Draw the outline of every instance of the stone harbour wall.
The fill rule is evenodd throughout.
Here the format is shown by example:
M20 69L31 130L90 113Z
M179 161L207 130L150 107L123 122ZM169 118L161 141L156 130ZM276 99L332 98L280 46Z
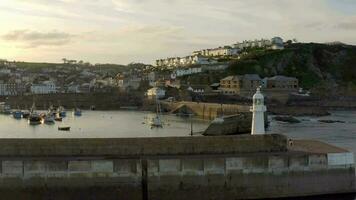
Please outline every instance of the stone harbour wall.
M35 191L45 187L48 191L61 191L81 190L88 188L95 190L105 189L112 190L111 195L107 194L107 199L218 199L250 199L269 198L353 192L355 187L353 160L348 159L350 154L329 154L256 154L247 156L228 155L206 156L208 155L153 157L126 159L70 158L66 160L55 158L20 159L6 160L1 160L0 191L21 191L17 196L27 191Z
M111 156L132 157L153 155L155 156L166 155L221 154L251 153L260 152L276 152L287 151L287 139L284 135L273 134L269 135L260 135L252 136L248 135L230 136L206 137L189 137L137 138L103 138L81 139L0 139L0 157L50 157L61 156L65 157L80 156Z

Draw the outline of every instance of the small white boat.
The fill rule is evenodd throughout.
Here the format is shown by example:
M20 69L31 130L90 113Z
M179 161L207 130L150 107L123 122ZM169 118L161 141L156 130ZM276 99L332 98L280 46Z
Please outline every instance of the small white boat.
M160 117L158 116L160 115L156 115L156 117L152 118L150 122L150 126L152 127L161 128L163 127L163 124Z
M152 118L149 123L152 129L153 128L163 128L163 124L161 118L161 108L160 103L158 97L156 100L156 113L155 117Z

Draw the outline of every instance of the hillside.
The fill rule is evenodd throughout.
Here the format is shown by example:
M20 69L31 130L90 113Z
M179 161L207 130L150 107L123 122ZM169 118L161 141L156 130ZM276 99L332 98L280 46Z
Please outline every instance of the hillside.
M305 44L298 43L289 45L286 49L278 51L266 50L254 50L239 60L231 63L226 73L236 75L250 73L255 73L259 74L263 77L269 76L280 75L293 76L299 78L301 87L309 89L317 88L331 90L337 88L342 88L346 91L356 91L356 46L340 45L335 45L317 44L313 43Z

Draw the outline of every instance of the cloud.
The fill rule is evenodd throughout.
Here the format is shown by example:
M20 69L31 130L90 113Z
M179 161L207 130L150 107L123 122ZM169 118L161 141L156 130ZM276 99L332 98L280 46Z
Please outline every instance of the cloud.
M57 31L56 30L48 32L42 32L27 30L16 30L9 32L1 37L4 41L19 43L24 47L30 48L34 48L44 46L61 46L70 43L74 37L76 37L77 36L71 34Z
M347 22L340 22L340 23L336 25L336 27L344 30L356 30L356 22L354 21L349 21Z

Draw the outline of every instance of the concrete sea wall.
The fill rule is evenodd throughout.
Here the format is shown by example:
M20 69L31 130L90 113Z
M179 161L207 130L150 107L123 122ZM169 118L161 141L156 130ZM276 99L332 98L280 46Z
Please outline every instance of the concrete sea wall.
M281 135L266 135L264 136L203 137L161 138L110 139L26 140L0 140L0 188L1 196L7 199L153 199L205 199L254 199L312 195L355 192L355 174L352 153L337 151L330 153L312 153L288 150L287 139Z
M1 160L0 190L30 191L42 188L53 190L73 191L88 188L98 190L108 188L114 191L108 198L116 199L254 199L314 195L332 193L345 193L352 192L355 185L353 164L347 162L337 165L328 164L327 155L255 155L251 156L193 156L179 157L171 156L163 158L129 159L107 159L87 158L63 160L42 159L30 160L25 159L19 160Z

